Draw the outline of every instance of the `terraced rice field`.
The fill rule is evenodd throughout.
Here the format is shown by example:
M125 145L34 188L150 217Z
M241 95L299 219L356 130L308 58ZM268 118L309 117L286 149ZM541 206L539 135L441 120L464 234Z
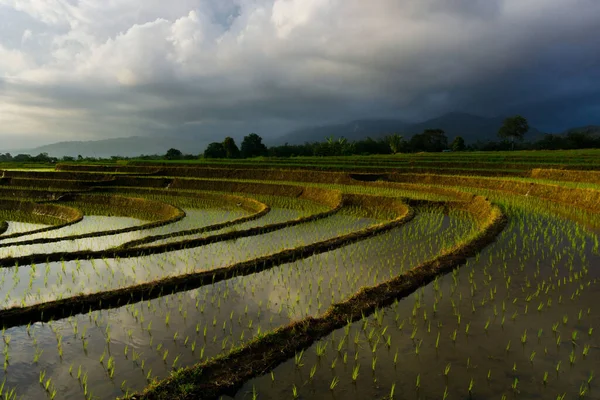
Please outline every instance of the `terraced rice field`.
M286 399L477 399L528 398L555 399L600 398L594 373L600 373L598 286L600 206L599 172L584 169L586 157L537 157L515 152L512 158L495 160L498 169L481 159L461 160L424 157L416 164L435 163L435 170L425 174L406 169L409 162L399 157L341 158L223 164L58 165L55 170L5 171L0 187L0 295L3 367L0 373L0 398L51 399Z

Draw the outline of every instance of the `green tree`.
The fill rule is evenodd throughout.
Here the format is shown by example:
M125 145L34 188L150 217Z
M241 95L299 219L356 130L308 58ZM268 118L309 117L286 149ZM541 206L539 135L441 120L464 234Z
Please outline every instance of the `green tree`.
M393 154L400 152L401 147L402 149L403 136L395 133L385 137L385 140Z
M251 133L243 138L241 145L241 156L244 158L248 158L262 156L266 156L268 152L267 147L262 143L262 139L259 135L255 133Z
M213 142L208 145L203 154L205 159L206 158L226 158L227 154L225 149L223 145L223 143L217 142Z
M36 156L32 157L31 160L34 161L43 162L47 162L51 161L51 159L48 154L48 153L44 152L46 153L41 153Z
M12 159L17 162L30 161L32 157L28 154L18 154Z
M457 152L463 151L466 149L466 145L464 139L460 136L456 136L450 145L451 150Z
M341 137L336 140L333 135L326 138L326 142L324 143L326 147L324 155L331 156L336 156L347 155L351 154L352 149L350 144L345 137Z
M345 137L340 137L337 142L335 146L336 146L336 154L343 155L349 155L351 150L350 145Z
M503 139L510 139L511 143L511 148L514 149L514 140L523 140L524 135L528 132L529 126L527 120L523 117L519 115L514 115L516 116L506 118L502 126L498 132L498 136Z
M241 154L240 151L233 138L230 137L226 137L223 142L222 144L225 151L226 157L227 158L239 158Z
M183 153L179 150L174 148L170 148L165 155L165 159L170 160L177 160L182 158L183 157Z
M4 162L5 161L12 161L13 158L11 154L10 153L6 153L4 154L0 154L0 161Z
M423 133L414 135L410 141L410 146L413 151L440 152L448 148L448 143L447 138L444 131L440 129L426 129Z

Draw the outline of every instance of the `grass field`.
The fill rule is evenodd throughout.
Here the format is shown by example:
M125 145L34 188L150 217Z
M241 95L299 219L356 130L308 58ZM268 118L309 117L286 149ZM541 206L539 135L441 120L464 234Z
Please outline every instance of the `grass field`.
M46 168L5 163L0 188L0 312L3 364L0 374L0 398L173 399L556 399L599 398L595 374L600 373L598 285L600 258L600 154L599 150L549 152L462 153L155 163L135 162L112 164L69 163Z

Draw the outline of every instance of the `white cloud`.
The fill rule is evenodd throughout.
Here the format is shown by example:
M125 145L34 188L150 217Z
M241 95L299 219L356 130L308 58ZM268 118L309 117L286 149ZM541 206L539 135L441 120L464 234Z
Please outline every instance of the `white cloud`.
M185 0L174 2L158 0L0 0L0 15L20 16L15 26L0 28L0 97L5 111L10 109L11 133L54 135L59 132L78 136L83 128L99 137L134 127L163 127L167 131L190 123L224 120L307 120L329 116L339 117L365 103L379 104L382 110L401 106L407 115L419 115L473 101L472 92L481 97L480 88L493 88L499 80L512 79L510 85L521 85L527 72L541 67L540 62L560 45L584 49L593 48L593 38L588 34L600 17L600 3L587 0L575 0L569 3L557 0L425 0L420 2L389 0ZM19 42L3 40L12 28ZM577 53L573 56L597 60L597 55ZM8 128L0 125L0 135Z
M20 51L8 49L2 46L0 42L0 71L5 71L9 74L13 74L18 73L23 70L27 69L30 65L26 55Z
M29 40L32 36L32 31L28 29L25 29L23 32L22 38L21 39L21 43L24 43Z
M279 38L286 38L295 28L307 25L317 17L322 15L333 9L340 6L340 2L331 0L276 0L273 6L272 14L271 18L276 27Z

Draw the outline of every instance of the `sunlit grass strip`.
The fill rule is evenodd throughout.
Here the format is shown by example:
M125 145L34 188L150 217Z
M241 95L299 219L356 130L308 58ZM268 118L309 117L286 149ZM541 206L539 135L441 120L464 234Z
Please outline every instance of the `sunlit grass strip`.
M600 221L597 215L600 207L592 210L579 207L574 207L570 202L558 202L554 199L535 196L529 192L529 186L525 188L520 181L514 181L521 190L519 191L508 190L505 186L495 189L479 187L468 183L464 186L458 185L448 185L448 180L440 179L439 184L433 184L428 180L422 183L388 182L372 182L367 185L383 188L396 188L404 190L410 188L416 191L420 190L434 193L445 194L449 196L465 196L469 197L474 194L486 196L490 197L494 202L505 203L506 199L510 199L510 202L517 202L525 204L530 207L535 207L538 212L551 213L576 221L587 228L592 229L598 229L600 226ZM505 179L489 178L482 178L487 180L505 182ZM413 200L407 199L408 204L415 207L418 203ZM453 179L453 183L459 183L459 182Z
M127 287L77 296L23 307L16 307L0 310L0 319L2 326L6 328L41 321L49 321L81 313L86 313L92 310L107 309L159 297L172 293L191 290L206 285L210 285L223 280L256 273L279 265L299 260L330 251L383 233L400 226L411 220L414 216L413 210L397 201L396 208L399 212L396 219L374 225L343 235L322 241L281 251L257 258L210 270L185 274Z
M78 180L58 179L50 177L44 178L30 177L10 177L3 180L3 185L7 186L11 186L33 188L39 188L49 190L59 189L66 190L81 190L95 186L110 181L104 180L95 181L89 180Z
M227 160L227 163L209 163L205 161L201 161L182 163L147 163L145 167L141 164L137 167L129 165L125 166L81 165L57 166L60 170L81 171L92 171L96 172L109 171L124 174L134 174L160 176L206 178L251 179L261 175L270 180L295 180L307 182L318 182L322 183L333 182L337 173L342 180L347 172L390 173L396 171L403 171L407 173L473 174L492 176L527 176L531 167L536 165L524 165L512 170L502 165L492 164L488 165L484 163L481 168L472 168L470 162L454 164L449 162L436 167L435 163L400 162L396 165L367 164L357 165L353 163L339 163L328 158L329 163L308 161L304 163L290 162L290 159L275 161L270 159L260 162L253 160ZM334 174L325 179L322 174Z
M293 197L300 197L303 193L305 184L297 183L294 185L278 182L252 181L241 181L217 179L194 179L172 178L150 177L128 177L123 180L117 180L109 186L97 187L93 189L98 190L106 191L115 190L130 190L130 188L140 189L157 188L167 189L165 193L172 191L179 192L183 190L194 191L209 191L271 195Z
M18 212L34 214L52 218L63 222L51 226L24 232L21 232L0 236L0 240L11 238L46 232L62 228L80 222L83 218L83 214L80 210L62 205L50 203L37 203L25 201L11 200L0 200L0 208L6 208ZM0 246L4 245L2 242Z
M245 193L216 192L204 191L185 191L165 190L161 188L145 188L119 187L110 186L106 187L95 187L92 193L104 195L111 194L129 197L135 196L170 204L183 208L199 209L210 208L216 208L225 210L227 207L234 208L241 208L247 211L252 212L256 211L254 207L246 207L246 203L240 200L240 198L257 200L262 201L254 197L250 197ZM237 206L241 202L241 206Z
M146 174L150 174L158 172L159 168L152 166L139 166L131 165L109 164L78 164L60 163L55 166L55 171L72 171L77 172L81 171L90 172L117 173Z
M51 170L43 171L19 170L4 170L2 172L6 178L18 178L41 179L39 180L48 179L68 180L87 181L100 181L114 179L115 174L105 173L82 172L60 171Z
M482 189L486 189L499 190L521 195L535 197L561 203L568 204L574 207L595 211L600 211L600 191L591 189L574 188L557 185L532 182L520 182L515 180L482 178L474 176L455 176L428 174L391 174L390 179L395 182L405 182L425 184L442 185L462 187L472 187Z
M0 198L5 199L15 199L31 201L51 201L59 198L69 192L64 190L56 190L50 191L45 189L35 188L23 188L0 186Z
M517 202L535 208L540 213L559 215L563 217L577 222L588 229L595 230L600 227L600 219L598 216L598 208L592 210L574 206L567 202L559 202L554 199L541 197L537 197L529 192L517 192L509 190L503 187L500 189L482 188L474 185L456 186L442 186L449 183L441 180L441 184L421 183L375 182L370 184L375 186L386 187L397 187L403 189L408 185L415 187L415 191L420 186L422 190L434 192L443 192L447 190L460 192L464 195L469 196L473 194L487 196L496 202L505 204L508 199L510 203ZM414 204L409 202L410 206Z
M307 348L317 340L328 335L335 330L372 313L378 308L392 304L396 300L406 296L435 279L438 275L449 271L465 263L469 257L477 255L484 247L493 242L506 225L507 218L498 207L493 206L484 198L477 196L465 208L471 211L479 221L480 229L459 243L431 260L425 262L403 274L379 285L362 289L346 301L332 305L328 311L319 317L308 317L264 335L224 356L220 356L188 368L178 370L166 379L152 384L142 393L133 395L129 399L214 399L224 394L233 394L245 381L268 372L281 363L293 357L297 352Z
M349 173L384 174L399 171L410 173L475 174L490 176L528 176L530 166L525 166L516 169L512 169L492 164L485 166L473 166L469 163L457 164L444 164L437 166L432 163L426 165L412 164L403 164L384 166L380 164L369 165L343 164L290 164L286 163L254 164L247 163L240 165L230 164L206 166L170 167L164 167L155 175L176 177L201 178L254 179L257 175L269 180L293 180L306 182L325 183L333 182L338 183L347 182Z
M513 193L508 191L467 187L456 187L461 190L471 193L486 196L502 206L513 206L524 207L535 210L538 213L548 216L559 216L576 222L586 229L594 231L600 228L600 216L597 211L593 211L575 207L569 204L554 201L547 199ZM428 185L427 187L433 187Z
M408 183L373 182L357 181L353 180L351 184L318 183L286 181L244 180L234 179L230 180L216 179L183 179L173 181L182 187L178 187L177 191L186 191L193 194L195 190L216 191L220 192L227 191L254 194L259 194L294 197L301 197L308 188L315 190L334 190L344 193L374 195L392 197L414 197L418 195L426 196L426 199L446 200L449 198L468 201L472 196L451 188L430 190L421 185L416 185ZM101 190L131 190L126 187L109 188L101 188ZM399 193L399 189L404 189L407 193Z
M205 162L163 166L157 174L167 176L210 177L201 169L226 170L230 171L218 171L219 176L225 176L232 178L250 179L258 174L284 174L289 176L301 171L306 174L301 179L311 179L311 172L317 173L356 172L365 172L378 173L393 172L398 170L415 173L477 173L483 175L509 175L526 176L533 165L503 165L482 163L478 164L472 162L458 163L447 162L439 165L435 162L399 162L395 165L367 164L357 165L351 162L340 163L328 158L325 162L316 162L310 161L302 163L292 162L288 159L278 161L268 160L259 163L253 160L244 162L233 162L208 164ZM247 171L255 170L253 175L249 176Z
M554 169L535 168L531 172L531 176L532 178L553 180L558 181L582 182L585 183L600 184L600 171L580 171L576 170Z
M458 201L469 202L473 195L458 188L454 188L434 186L429 186L413 183L394 183L393 187L397 189L408 190L418 192L423 192L451 198ZM371 182L363 184L368 187L381 189L389 188L389 184L386 182Z

